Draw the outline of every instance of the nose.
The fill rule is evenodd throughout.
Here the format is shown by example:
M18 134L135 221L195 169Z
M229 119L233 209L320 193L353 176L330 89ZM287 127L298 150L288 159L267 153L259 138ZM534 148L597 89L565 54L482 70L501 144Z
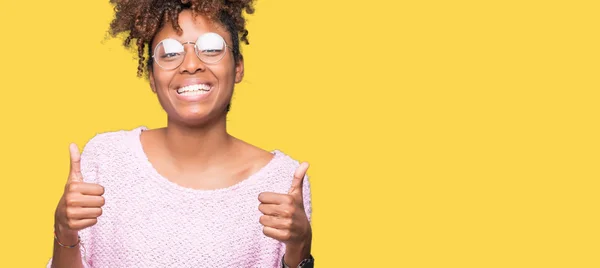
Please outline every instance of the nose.
M199 59L195 52L194 46L191 43L188 47L187 45L185 49L186 52L182 63L179 67L179 71L180 73L184 73L186 72L190 74L193 74L200 71L204 71L206 67L203 62Z

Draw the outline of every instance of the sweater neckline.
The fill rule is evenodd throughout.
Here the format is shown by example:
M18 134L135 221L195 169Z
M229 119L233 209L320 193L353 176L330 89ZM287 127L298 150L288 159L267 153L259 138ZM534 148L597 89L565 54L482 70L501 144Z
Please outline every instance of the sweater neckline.
M250 175L244 179L230 186L216 189L196 189L183 186L171 181L163 176L157 171L149 160L145 152L141 143L141 133L149 128L145 126L140 126L131 131L133 142L129 143L132 144L134 153L138 159L144 170L147 170L152 180L160 186L173 192L179 193L183 192L191 194L202 195L209 195L220 194L235 191L248 185L259 179L270 170L271 170L276 163L282 157L283 153L277 149L270 152L273 156L270 161L256 172Z

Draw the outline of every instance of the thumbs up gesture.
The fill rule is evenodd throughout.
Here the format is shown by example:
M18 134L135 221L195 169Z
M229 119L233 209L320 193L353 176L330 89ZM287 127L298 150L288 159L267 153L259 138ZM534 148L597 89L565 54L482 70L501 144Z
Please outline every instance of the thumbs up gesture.
M261 216L259 221L263 226L263 233L267 236L285 243L288 248L310 243L312 236L311 227L304 209L303 195L302 190L304 177L309 166L305 161L298 168L295 172L291 187L287 194L283 194L267 192L261 193L258 198L261 203L258 208L264 215Z
M83 182L80 165L81 157L77 145L71 143L70 148L70 170L67 182L63 193L55 212L55 230L60 241L66 244L74 244L77 240L77 233L78 231L91 226L97 223L97 219L102 213L102 207L106 201L102 196L104 193L104 188L97 184Z

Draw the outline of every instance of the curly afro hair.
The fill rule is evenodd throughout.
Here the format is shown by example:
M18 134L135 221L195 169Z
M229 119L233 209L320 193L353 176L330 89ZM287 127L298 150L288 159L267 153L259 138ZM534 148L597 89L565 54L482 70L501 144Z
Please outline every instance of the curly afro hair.
M245 18L242 13L254 14L253 0L109 0L114 6L115 16L110 25L109 33L114 37L122 33L127 33L124 43L125 47L130 47L133 40L137 46L138 60L137 76L141 77L145 70L152 68L152 50L147 48L148 54L147 59L144 55L145 48L150 47L153 38L166 22L171 22L175 30L180 33L182 31L178 23L178 17L181 10L189 9L195 14L200 14L206 16L210 19L223 25L232 37L233 56L236 63L241 57L239 41L249 44Z

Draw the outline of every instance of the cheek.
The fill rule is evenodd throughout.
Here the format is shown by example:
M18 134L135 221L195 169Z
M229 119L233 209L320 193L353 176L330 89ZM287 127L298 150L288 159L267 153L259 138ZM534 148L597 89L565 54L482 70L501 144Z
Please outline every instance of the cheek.
M232 84L235 83L235 76L236 66L233 57L232 53L227 53L224 58L220 61L218 65L212 66L208 66L210 67L214 67L214 71L215 75L220 79L222 83Z
M228 77L230 77L232 82L235 82L235 78L236 70L235 65L232 64L230 68L228 68L228 72L227 73Z
M174 73L173 71L163 71L161 70L155 74L155 82L157 86L157 90L161 91L164 90L168 89L170 83L173 77Z
M154 86L156 91L155 93L158 99L158 100L165 109L169 106L169 88L170 83L173 76L170 72L161 70L157 72L153 73L154 81Z
M208 70L213 73L216 78L218 79L219 83L225 85L229 85L233 83L235 79L235 69L224 65L220 65L218 66L210 66Z

